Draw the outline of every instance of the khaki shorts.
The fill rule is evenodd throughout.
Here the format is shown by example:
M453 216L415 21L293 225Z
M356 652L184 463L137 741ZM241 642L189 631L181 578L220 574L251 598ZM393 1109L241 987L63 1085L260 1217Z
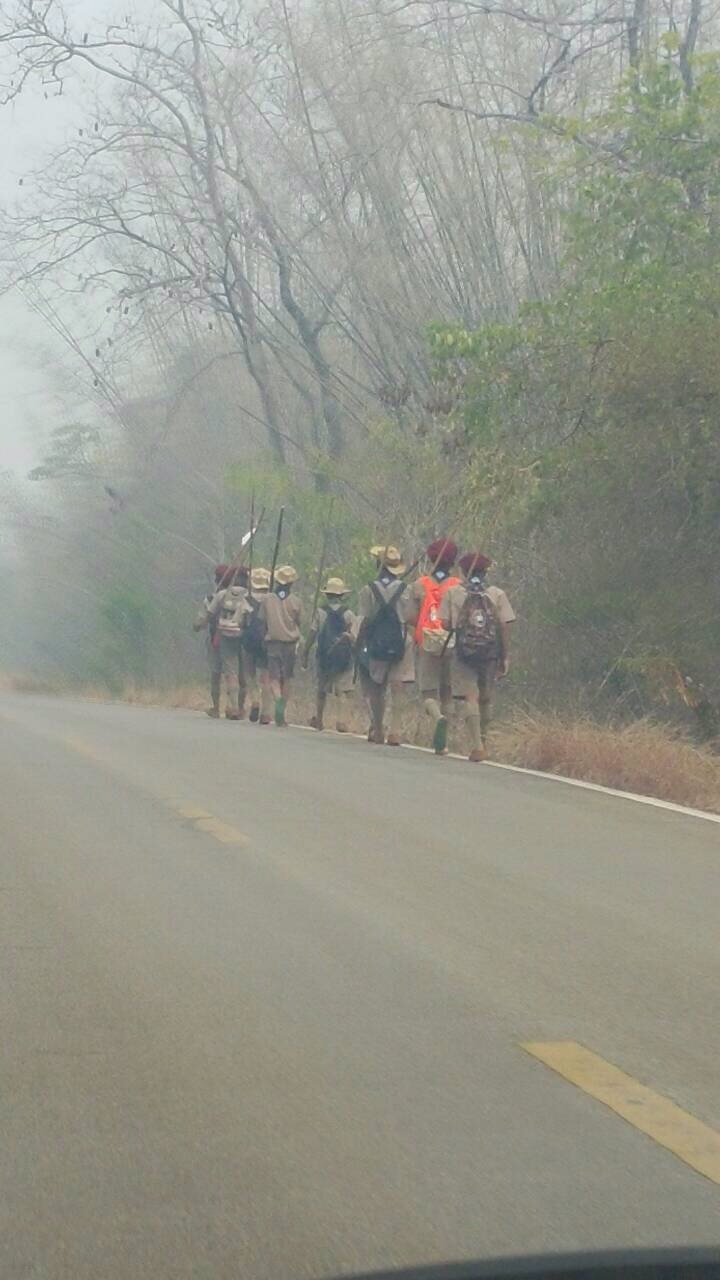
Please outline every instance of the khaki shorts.
M464 663L453 653L451 660L450 667L452 694L454 698L463 698L471 696L476 692L480 694L480 701L487 702L491 699L497 676L497 661L492 661L479 670L474 669Z
M322 695L333 694L346 694L352 692L354 685L354 670L352 664L347 670L339 673L325 673L317 669L318 693Z
M442 656L419 650L418 655L418 684L421 693L442 692L449 692L451 687L451 666L452 654L449 652Z
M264 651L258 658L243 648L242 651L242 668L246 681L251 682L257 680L267 669L267 657Z
M286 681L292 679L294 674L297 647L295 642L267 641L266 646L268 672L271 680L281 680Z
M408 629L406 636L404 656L397 662L391 665L387 663L372 659L370 660L368 674L371 681L377 685L401 683L406 684L413 683L415 679L415 644L412 632Z

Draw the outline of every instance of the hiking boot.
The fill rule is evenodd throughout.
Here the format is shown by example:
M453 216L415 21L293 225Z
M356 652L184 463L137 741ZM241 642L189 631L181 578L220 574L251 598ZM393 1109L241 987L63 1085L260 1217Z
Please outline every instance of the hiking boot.
M344 722L338 721L336 724L336 731L341 734L344 734L349 732L348 726Z
M441 756L447 754L447 746L448 726L446 716L441 716L436 723L432 741L432 746L436 755Z
M226 710L225 715L226 719L232 721L238 721L242 718L240 712L236 710Z
M206 714L209 718L218 719L220 718L220 712L218 708L214 707L211 707L206 710Z
M260 716L260 708L258 704L252 704L249 716L249 721L252 723L258 723Z
M468 758L470 762L477 763L484 762L488 757L487 749L483 746L482 748L472 749Z
M390 733L387 737L387 746L398 747L401 745L401 739L399 735Z
M312 715L309 722L310 727L318 731L324 731L324 724L322 719L316 715Z
M383 745L385 741L385 736L383 731L371 727L368 733L367 741L372 744Z
M259 721L260 726L269 726L271 723L271 718L265 715L261 715Z
M287 727L287 722L285 716L285 699L282 697L275 699L274 716L276 727Z

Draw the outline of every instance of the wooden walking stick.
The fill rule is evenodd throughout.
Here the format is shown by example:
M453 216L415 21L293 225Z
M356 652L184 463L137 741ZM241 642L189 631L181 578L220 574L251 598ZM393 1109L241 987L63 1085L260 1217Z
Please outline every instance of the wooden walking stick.
M282 505L279 512L278 524L275 543L270 574L270 584L269 589L271 593L274 590L275 580L275 575L281 542L285 509Z
M312 627L316 616L323 574L326 566L327 554L329 539L334 498L331 497L329 503L323 538L319 568L310 621L310 632L312 632Z
M253 547L255 531L255 491L253 487L251 495L251 511L250 530L251 536L249 542L249 558L248 562L249 584L251 589L252 585L253 553Z
M242 566L243 555L246 549L250 547L250 559L252 563L252 548L255 538L261 527L265 518L266 508L263 507L256 523L254 515L254 496L253 498L251 516L251 526L248 532L242 537L240 550L233 558L223 579L223 586L233 586L236 580L238 572Z
M306 643L303 649L303 665L307 666L313 639L313 629L316 616L323 575L326 564L332 512L335 497L330 497L322 544L318 573Z

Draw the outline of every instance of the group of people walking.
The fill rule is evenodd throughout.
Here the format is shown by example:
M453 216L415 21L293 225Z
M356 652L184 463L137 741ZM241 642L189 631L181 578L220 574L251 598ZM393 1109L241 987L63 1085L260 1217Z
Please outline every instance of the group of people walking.
M509 669L509 633L515 614L505 592L485 580L492 561L480 551L460 552L452 538L438 538L425 549L426 571L413 581L397 547L376 545L369 552L375 563L375 577L360 590L356 612L350 606L351 590L340 577L330 577L325 584L322 604L303 639L303 606L294 588L298 575L290 564L274 570L217 565L214 590L207 595L195 627L207 631L211 695L210 717L219 718L224 683L228 720L250 719L254 724L286 726L288 701L298 655L304 668L315 649L316 707L310 724L320 732L331 722L339 732L348 732L350 710L358 683L366 702L370 719L368 742L396 746L401 744L402 722L416 685L427 717L432 721L432 745L437 755L447 754L449 729L455 709L466 724L470 761L485 760L494 686Z

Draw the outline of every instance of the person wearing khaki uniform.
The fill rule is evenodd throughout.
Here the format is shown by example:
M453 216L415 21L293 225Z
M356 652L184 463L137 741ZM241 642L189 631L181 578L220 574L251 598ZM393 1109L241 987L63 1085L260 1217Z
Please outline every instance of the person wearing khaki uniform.
M220 637L217 627L218 620L217 613L211 610L218 593L228 581L232 571L226 564L218 564L214 572L215 590L207 595L193 625L193 631L206 631L206 648L210 680L211 704L206 713L211 718L218 719L220 715L220 707L222 680L222 664L220 652Z
M426 548L429 572L417 579L410 590L411 614L417 657L417 680L426 715L433 720L433 747L437 755L446 754L448 720L452 711L451 652L446 644L447 634L442 625L440 611L442 598L449 589L460 584L460 578L452 572L458 553L457 545L449 538L437 538Z
M242 630L251 609L247 602L249 578L249 571L244 565L232 570L232 579L229 585L216 593L210 606L210 613L217 620L221 673L226 695L226 718L233 721L243 720L245 715L246 683L243 661Z
M507 675L509 668L509 627L517 618L505 592L497 586L485 584L485 577L492 560L479 552L468 552L458 561L464 577L463 583L448 590L441 603L441 621L453 640L456 636L463 608L470 591L483 593L489 600L494 611L498 629L498 655L478 670L464 663L458 655L456 646L452 649L451 664L451 678L453 699L463 704L471 747L469 758L472 762L479 762L487 758L487 743L493 695L496 679Z
M317 692L316 712L311 721L311 726L319 731L324 730L324 716L326 705L329 698L331 709L331 720L334 703L336 729L340 733L348 733L348 709L354 688L354 672L353 647L359 630L359 619L347 605L347 600L350 590L340 578L330 577L324 589L326 604L320 608L324 616L312 629L305 645L303 656L303 667L307 667L311 648L318 641L316 652ZM342 661L347 653L348 665L337 671L332 664L332 652L338 653ZM329 648L323 642L325 628L333 625ZM327 652L328 669L324 669L323 662Z
M269 594L270 580L270 570L258 566L252 570L249 601L257 621L249 622L243 637L242 658L243 671L250 701L250 711L249 718L252 723L271 724L273 702L268 670L268 662L264 634L264 625L260 613L260 602Z
M368 703L371 720L368 741L379 744L385 743L385 714L387 708L389 717L387 744L398 747L401 742L402 711L409 705L408 690L415 680L415 663L413 634L409 623L413 608L402 576L407 572L400 553L394 546L374 546L370 552L376 559L378 572L373 584L366 585L359 595L358 612L361 620L358 641L358 652L362 657L364 641L383 604L393 604L405 636L403 656L393 664L370 658L358 662L363 693Z
M297 580L297 571L291 566L286 565L276 570L274 591L268 593L261 602L260 613L265 629L269 681L275 703L275 723L280 727L287 727L286 710L293 677L302 616L302 603L291 591L292 586Z

